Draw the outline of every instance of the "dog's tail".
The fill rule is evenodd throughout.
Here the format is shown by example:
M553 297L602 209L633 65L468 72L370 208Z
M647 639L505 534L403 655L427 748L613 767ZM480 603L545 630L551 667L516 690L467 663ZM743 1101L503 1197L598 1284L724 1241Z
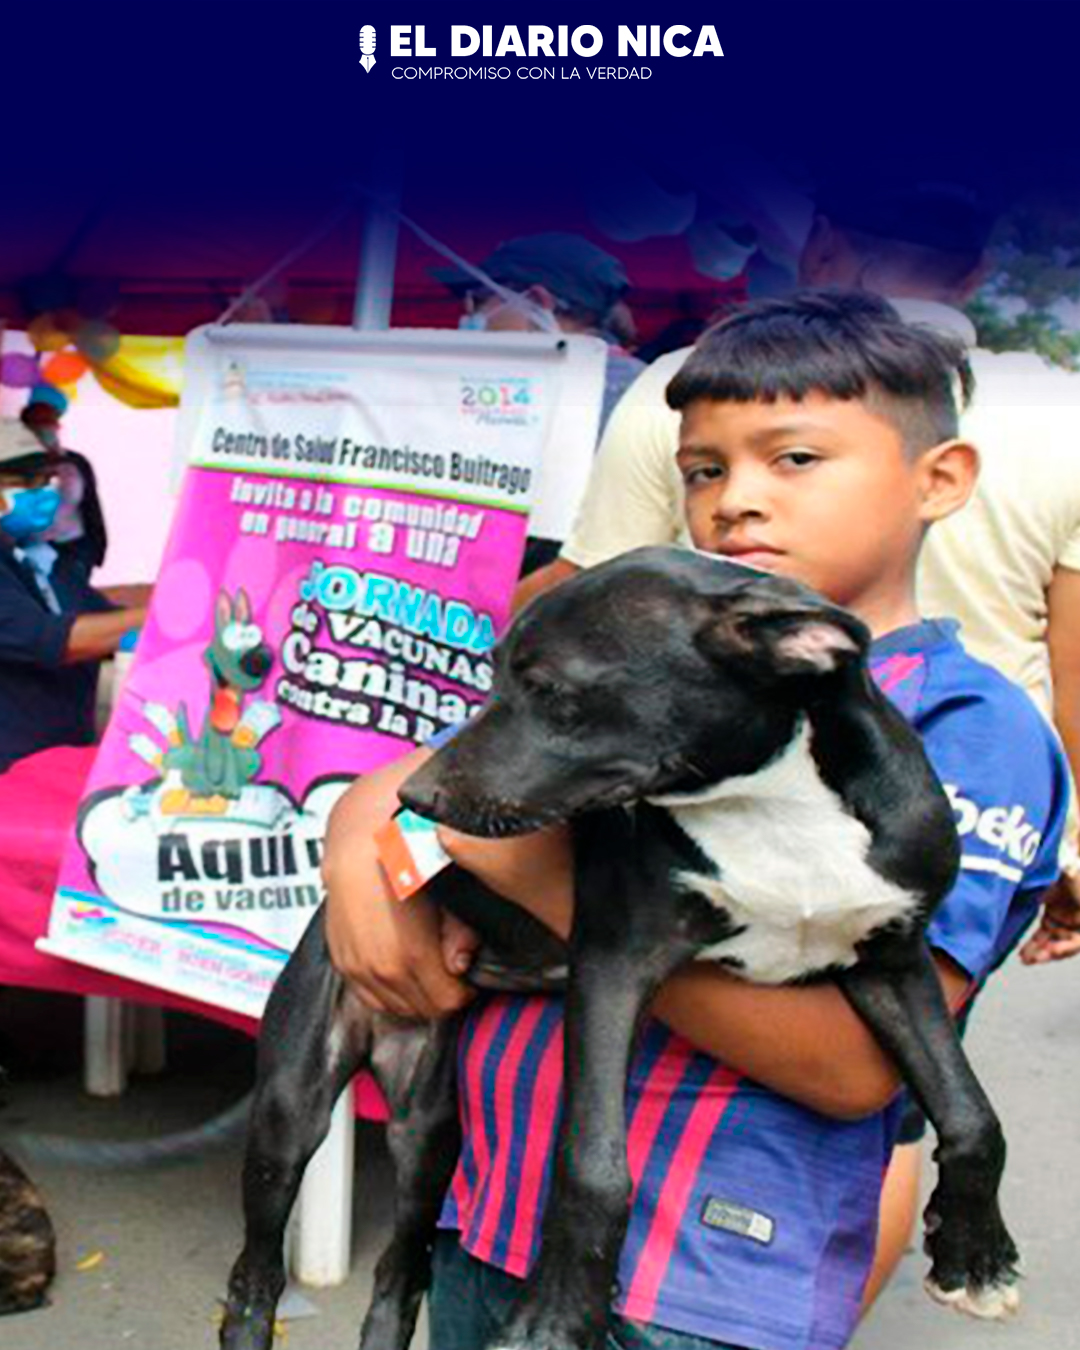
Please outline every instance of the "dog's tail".
M189 1129L150 1139L113 1141L34 1133L4 1135L2 1143L14 1153L33 1161L104 1170L124 1170L186 1161L202 1154L208 1149L224 1145L242 1134L247 1126L254 1094L250 1092L224 1111L205 1122Z

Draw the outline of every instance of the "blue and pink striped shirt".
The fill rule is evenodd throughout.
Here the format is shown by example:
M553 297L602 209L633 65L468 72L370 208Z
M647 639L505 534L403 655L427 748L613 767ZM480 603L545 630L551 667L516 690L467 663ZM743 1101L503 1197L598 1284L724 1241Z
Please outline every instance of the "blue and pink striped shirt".
M824 1350L845 1345L854 1327L875 1243L879 1192L896 1126L896 1108L864 1120L844 1123L815 1113L738 1074L655 1021L647 1025L633 1061L627 1092L628 1144L634 1199L620 1266L617 1309L626 1317L735 1345L773 1350ZM926 622L875 643L872 669L880 686L918 729L954 804L963 846L962 875L932 925L930 940L980 981L1009 948L1037 910L1037 895L1053 878L1066 797L1064 760L1053 734L1023 693L962 651L951 624ZM465 1142L440 1225L460 1231L462 1244L476 1258L523 1276L536 1257L561 1105L562 1007L560 998L499 995L479 1003L468 1017L459 1048L459 1095Z

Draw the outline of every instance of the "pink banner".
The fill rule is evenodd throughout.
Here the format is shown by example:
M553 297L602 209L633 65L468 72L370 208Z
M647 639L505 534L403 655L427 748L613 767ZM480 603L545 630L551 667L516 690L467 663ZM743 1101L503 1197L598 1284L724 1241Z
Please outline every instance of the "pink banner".
M462 377L451 362L422 382L380 371L374 387L364 367L304 372L303 398L282 398L276 410L266 391L297 389L296 376L276 352L237 371L236 359L215 361L149 619L82 800L75 837L66 851L46 945L48 951L245 1014L258 1015L276 975L323 897L319 865L328 813L349 782L473 714L491 684L490 648L504 622L524 543L529 487L541 445L547 382L543 373L486 378L518 392L506 422L459 448L439 444L440 402L456 443L462 424ZM426 389L419 427L401 390Z

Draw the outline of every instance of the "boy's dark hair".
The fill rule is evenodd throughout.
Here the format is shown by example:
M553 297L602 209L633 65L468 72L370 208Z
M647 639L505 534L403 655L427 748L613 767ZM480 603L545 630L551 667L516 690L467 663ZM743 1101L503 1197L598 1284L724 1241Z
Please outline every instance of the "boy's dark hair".
M678 412L700 399L722 402L774 401L782 397L799 401L812 392L843 400L858 399L896 426L909 453L916 453L958 435L957 382L961 407L966 407L975 385L961 340L925 326L905 323L887 301L863 292L807 291L782 299L769 299L745 306L704 333L680 370L666 387L667 404Z

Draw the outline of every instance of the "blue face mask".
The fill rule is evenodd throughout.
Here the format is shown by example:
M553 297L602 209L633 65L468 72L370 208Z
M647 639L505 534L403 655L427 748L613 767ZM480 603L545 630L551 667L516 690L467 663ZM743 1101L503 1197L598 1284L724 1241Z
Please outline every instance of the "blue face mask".
M502 304L490 306L486 309L476 309L459 317L457 326L459 330L485 331L491 329L491 319L505 308L510 308L525 316L531 327L543 332L560 333L560 327L557 317L543 306L537 303L527 296L515 293L505 293L510 297L502 299Z
M45 532L54 522L61 503L61 494L57 488L50 486L33 488L4 488L0 490L8 506L6 513L0 516L0 527L11 539L20 544L29 541Z

